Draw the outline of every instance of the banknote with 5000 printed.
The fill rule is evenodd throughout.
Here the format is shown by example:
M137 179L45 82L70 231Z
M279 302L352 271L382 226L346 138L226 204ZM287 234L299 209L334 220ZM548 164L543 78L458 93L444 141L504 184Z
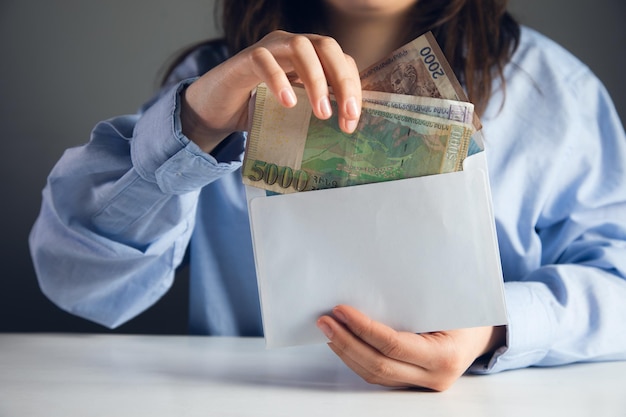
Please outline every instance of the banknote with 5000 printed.
M245 184L280 193L288 193L363 184L457 171L461 169L462 163L467 153L470 137L474 130L472 125L447 118L434 117L404 110L398 106L377 104L364 101L358 127L352 135L340 131L336 115L327 120L319 120L313 115L304 88L294 87L299 103L292 109L283 108L263 84L257 88L254 114L243 165L243 180ZM331 96L331 102L337 115L335 103ZM389 101L393 101L394 94L389 94Z

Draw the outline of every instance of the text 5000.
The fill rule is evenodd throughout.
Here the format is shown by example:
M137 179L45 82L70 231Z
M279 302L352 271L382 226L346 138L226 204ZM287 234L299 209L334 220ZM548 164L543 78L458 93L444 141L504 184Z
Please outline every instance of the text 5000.
M291 187L297 191L301 191L305 190L308 184L309 178L308 174L304 171L300 170L293 171L290 167L278 166L275 164L256 160L250 169L253 173L247 176L252 181L263 181L268 185L272 185L276 184L284 189Z

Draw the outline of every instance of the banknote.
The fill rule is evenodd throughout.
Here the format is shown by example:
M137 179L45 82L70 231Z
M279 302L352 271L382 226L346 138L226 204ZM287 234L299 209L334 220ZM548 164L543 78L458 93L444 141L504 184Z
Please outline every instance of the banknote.
M474 105L469 102L437 98L390 93L390 92L364 90L362 93L362 98L364 102L385 106L391 109L396 109L460 122L468 124L473 122Z
M339 128L335 101L331 98L334 116L327 120L317 119L313 114L304 88L294 87L298 101L296 107L289 109L283 108L263 84L257 88L252 126L249 133L242 171L244 184L279 193L288 193L371 183L456 171L460 170L474 126L459 121L426 115L384 105L364 101L358 127L352 135L342 132Z
M399 109L420 114L424 114L445 119L474 124L475 119L474 114L474 105L469 102L428 97L399 94L377 91L364 90L362 94L364 102L379 104L394 109ZM468 156L484 150L484 143L481 131L475 131L475 127L468 147Z
M389 56L360 72L362 90L380 91L406 95L448 99L466 102L470 101L431 32L427 32L409 43L392 52ZM473 114L473 121L476 132L482 128L480 120L477 116Z

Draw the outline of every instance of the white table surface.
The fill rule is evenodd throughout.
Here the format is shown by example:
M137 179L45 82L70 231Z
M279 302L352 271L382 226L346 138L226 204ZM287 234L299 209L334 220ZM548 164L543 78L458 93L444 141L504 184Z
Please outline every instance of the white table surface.
M587 417L626 416L626 362L583 364L545 369L536 368L512 371L488 376L463 376L450 390L440 393L411 390L395 390L367 384L345 367L324 344L320 345L266 350L262 339L171 336L88 335L73 334L0 334L0 417L49 416L178 416L403 416L582 416Z

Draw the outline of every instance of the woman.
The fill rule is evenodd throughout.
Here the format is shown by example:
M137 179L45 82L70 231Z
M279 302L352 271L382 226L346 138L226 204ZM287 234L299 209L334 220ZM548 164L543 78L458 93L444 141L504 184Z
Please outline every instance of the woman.
M224 335L261 335L262 331L245 197L239 171L244 147L250 91L263 81L286 108L296 104L290 81L297 77L305 85L315 115L323 120L331 116L328 92L331 85L337 98L340 127L347 133L354 131L360 115L361 91L358 72L429 29L433 31L482 118L504 276L509 325L422 334L399 333L349 306L339 306L316 322L342 360L365 380L389 386L419 386L443 391L468 369L482 374L521 367L555 365L581 361L626 359L626 351L626 215L626 137L606 91L585 66L541 35L520 26L505 12L505 2L496 0L313 0L307 1L224 1L225 41L198 45L176 63L162 92L137 115L120 117L97 124L88 145L67 151L50 175L40 214L31 234L31 250L42 290L62 308L113 328L143 311L167 290L189 244L191 270L190 323L193 333Z

